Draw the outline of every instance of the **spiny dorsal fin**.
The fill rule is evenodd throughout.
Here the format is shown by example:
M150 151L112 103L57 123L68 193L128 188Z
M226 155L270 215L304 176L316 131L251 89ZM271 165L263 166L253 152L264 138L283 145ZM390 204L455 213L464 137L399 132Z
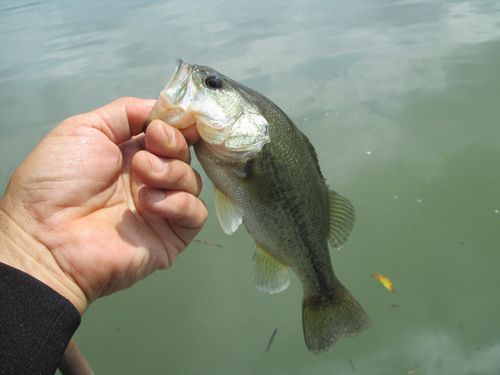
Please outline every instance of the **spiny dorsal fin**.
M314 147L307 136L303 133L301 131L302 136L310 151L310 152L314 159L317 164L319 164L319 162L317 154Z
M320 175L325 182L325 179L322 174L319 165L319 161L318 156L316 152L314 147L307 136L303 133L301 132L303 138L306 144L315 163L317 169Z
M350 201L337 194L336 192L329 190L330 212L330 227L328 240L331 246L338 249L345 244L353 228L355 219L355 213L354 208Z
M256 243L255 245L255 252L252 264L252 279L257 289L262 292L272 294L278 293L288 288L290 281L288 269L288 266L277 260Z
M240 207L236 206L232 200L228 197L214 185L213 188L213 196L215 207L216 215L219 219L220 224L222 228L225 233L231 235L239 226L242 223L243 211Z

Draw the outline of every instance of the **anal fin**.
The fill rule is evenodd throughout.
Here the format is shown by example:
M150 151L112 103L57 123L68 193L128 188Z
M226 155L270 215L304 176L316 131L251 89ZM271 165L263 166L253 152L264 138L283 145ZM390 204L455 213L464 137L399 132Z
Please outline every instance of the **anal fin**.
M277 260L256 243L255 246L255 252L252 264L252 279L257 289L262 292L272 294L278 293L288 288L290 281L288 266Z

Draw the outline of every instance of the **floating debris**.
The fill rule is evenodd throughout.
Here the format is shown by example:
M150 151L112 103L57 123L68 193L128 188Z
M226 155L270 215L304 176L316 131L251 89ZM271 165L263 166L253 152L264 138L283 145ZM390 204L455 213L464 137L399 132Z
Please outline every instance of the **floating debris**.
M354 372L356 372L356 370L351 359L349 357L349 362Z
M206 241L194 239L194 240L192 241L201 243L206 244L212 246L214 246L222 248L223 246L219 244L214 243Z
M385 287L393 292L395 291L395 290L392 283L391 282L388 278L380 274L376 274L371 276L379 280Z
M269 341L268 345L266 349L266 352L269 351L271 345L273 341L278 329L276 328L273 333Z

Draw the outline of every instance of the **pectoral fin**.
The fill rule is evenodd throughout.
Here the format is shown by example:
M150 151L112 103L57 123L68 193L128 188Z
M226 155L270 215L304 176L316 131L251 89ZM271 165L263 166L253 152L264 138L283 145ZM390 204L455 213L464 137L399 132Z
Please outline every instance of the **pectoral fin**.
M284 290L289 286L290 282L288 266L277 260L256 243L255 248L255 252L252 264L252 279L255 285L258 290L266 293L273 294L278 293Z
M243 174L240 178L241 183L245 186L245 190L248 192L249 196L252 200L261 204L272 204L280 199L280 194L276 187L271 180L258 171L253 165L253 161L248 161L245 165Z
M221 191L214 185L213 188L213 196L215 207L216 215L219 219L220 224L222 228L225 233L231 235L239 226L242 222L243 210L239 207L225 194Z
M331 246L338 249L345 244L353 228L355 219L355 213L354 208L350 201L342 197L335 192L330 190L329 192L330 212L330 227L328 240Z

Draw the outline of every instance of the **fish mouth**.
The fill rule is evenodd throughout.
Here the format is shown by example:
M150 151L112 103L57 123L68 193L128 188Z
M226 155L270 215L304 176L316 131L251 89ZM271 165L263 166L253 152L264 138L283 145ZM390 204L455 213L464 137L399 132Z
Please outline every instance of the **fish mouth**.
M246 158L261 151L264 145L269 142L269 125L265 117L261 115L259 109L252 103L239 104L230 116L226 114L222 105L211 100L210 94L207 98L207 90L200 81L204 80L203 74L213 72L210 68L187 64L183 60L178 59L173 73L169 81L160 94L147 120L144 129L155 119L159 119L178 129L185 129L195 126L201 138L213 148L217 148L225 156L232 156L238 159ZM210 105L210 110L206 107Z
M177 59L175 69L173 74L162 93L163 95L171 104L178 105L185 95L189 80L191 76L191 66L180 59Z
M192 66L177 58L175 69L169 81L165 87L161 92L159 97L146 121L144 131L150 122L156 119L161 119L170 125L180 129L186 129L196 124L196 120L188 110L189 105L194 97L194 88L191 82L192 78Z

